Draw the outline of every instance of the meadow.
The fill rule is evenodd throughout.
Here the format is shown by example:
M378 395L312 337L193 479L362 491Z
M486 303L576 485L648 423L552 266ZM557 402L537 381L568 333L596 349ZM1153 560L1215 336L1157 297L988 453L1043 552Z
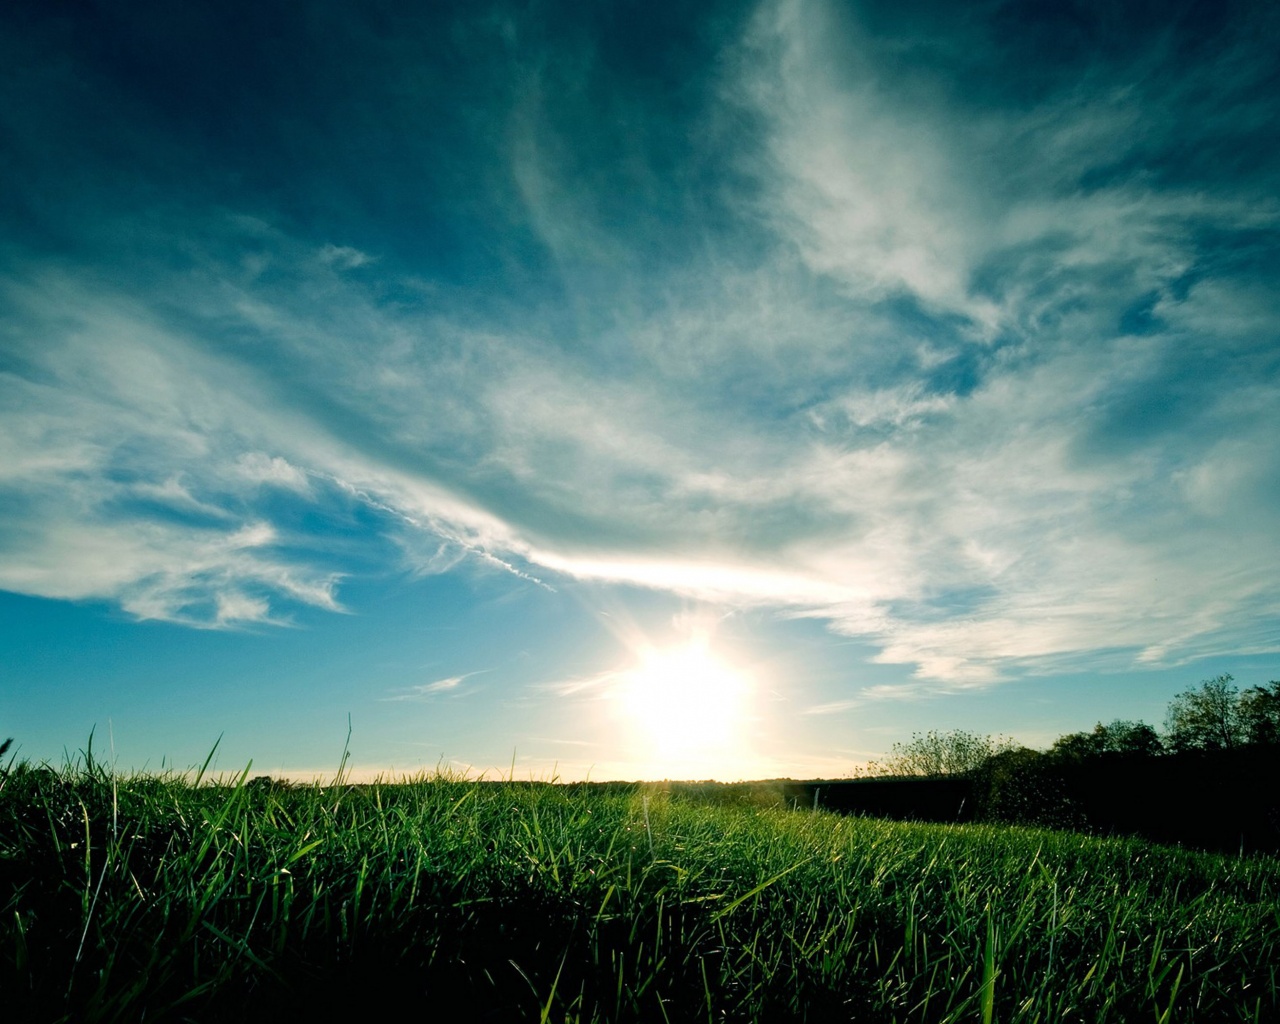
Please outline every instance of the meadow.
M497 1021L845 1021L940 1022L1263 1021L1280 1019L1280 862L1011 826L918 824L849 817L789 805L766 786L726 803L713 787L575 786L425 777L384 784L288 787L265 779L118 775L88 758L58 770L13 764L0 778L0 985L7 1020L161 1021L403 1016L403 1006L420 1006L422 1018Z

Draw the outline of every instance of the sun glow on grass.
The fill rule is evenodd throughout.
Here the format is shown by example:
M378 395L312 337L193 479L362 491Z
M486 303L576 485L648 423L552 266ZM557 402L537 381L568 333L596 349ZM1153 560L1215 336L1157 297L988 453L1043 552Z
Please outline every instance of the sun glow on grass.
M657 768L673 773L694 765L708 766L746 760L744 729L752 686L749 676L713 652L704 640L695 639L681 646L641 651L636 666L622 674L619 696L627 727Z

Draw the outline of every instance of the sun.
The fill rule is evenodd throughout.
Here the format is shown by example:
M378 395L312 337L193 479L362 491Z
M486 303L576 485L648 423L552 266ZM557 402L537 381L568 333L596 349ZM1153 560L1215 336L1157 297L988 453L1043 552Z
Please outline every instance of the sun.
M679 647L645 650L639 656L637 665L621 675L620 706L630 732L656 762L675 768L678 764L738 753L742 744L744 720L752 683L747 675L713 653L705 642L693 641Z

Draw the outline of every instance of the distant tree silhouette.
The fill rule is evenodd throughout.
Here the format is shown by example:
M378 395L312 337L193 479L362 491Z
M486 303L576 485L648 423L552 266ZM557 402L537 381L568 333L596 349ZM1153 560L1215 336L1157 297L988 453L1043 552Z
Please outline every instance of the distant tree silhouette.
M1145 836L1158 841L1231 851L1280 852L1280 797L1269 779L1280 778L1280 680L1238 691L1230 674L1222 674L1176 695L1168 705L1164 735L1142 721L1116 720L1058 738L1047 751L1037 752L1008 740L961 731L915 733L907 743L895 743L889 756L868 766L871 777L850 785L847 794L832 794L832 806L859 813L938 820L994 821Z
M1108 726L1098 722L1091 732L1080 732L1062 736L1052 744L1050 752L1053 756L1068 760L1081 760L1109 754L1136 756L1155 756L1163 752L1164 747L1155 729L1145 723L1120 720L1114 720Z
M1247 743L1270 746L1280 745L1280 681L1272 680L1265 686L1256 686L1245 689L1239 696L1239 717Z
M1202 681L1198 689L1190 689L1177 695L1170 704L1166 719L1166 726L1170 744L1175 751L1198 750L1204 751L1236 749L1248 739L1242 715L1238 691L1232 684L1233 678L1229 673L1211 679Z
M930 777L971 774L979 769L995 754L1017 748L1017 744L1006 738L994 738L958 730L942 733L932 730L925 734L915 733L908 743L895 743L889 756L883 762L872 762L869 766L869 774L884 776L919 776Z

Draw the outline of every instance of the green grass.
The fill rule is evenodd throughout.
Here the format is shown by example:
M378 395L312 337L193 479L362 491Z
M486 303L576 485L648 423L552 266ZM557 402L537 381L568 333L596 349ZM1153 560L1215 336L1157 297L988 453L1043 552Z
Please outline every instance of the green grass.
M567 1021L1223 1021L1280 1019L1280 863L1018 828L895 823L778 807L716 804L698 789L589 788L425 778L390 785L284 788L227 780L196 785L176 777L117 777L91 762L55 772L18 765L3 776L0 799L0 988L9 1020L266 1020L320 1013L378 1014L417 1005L424 1019Z

